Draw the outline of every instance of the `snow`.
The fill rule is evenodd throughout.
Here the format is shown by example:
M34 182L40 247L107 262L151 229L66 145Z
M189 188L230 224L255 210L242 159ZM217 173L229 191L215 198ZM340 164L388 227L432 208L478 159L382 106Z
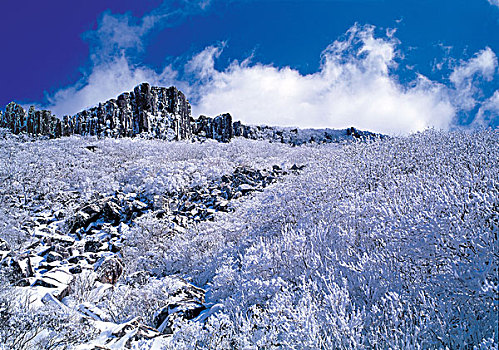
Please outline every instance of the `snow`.
M35 309L54 304L56 309L72 310L83 304L98 334L79 349L88 349L95 345L118 348L141 331L134 324L121 339L113 335L133 320L151 325L153 316L166 306L165 301L183 301L181 277L206 290L203 312L193 320L178 320L173 335L132 341L132 348L188 348L195 340L200 348L290 348L298 346L302 348L431 348L469 346L498 347L498 321L497 200L499 196L499 131L490 130L472 133L427 131L407 137L333 145L306 145L298 147L266 142L236 139L229 143L171 143L154 140L91 140L101 152L93 153L84 150L90 139L75 137L24 143L11 139L0 140L0 180L0 233L16 252L29 252L26 246L30 241L19 228L32 217L41 217L36 234L39 238L61 240L65 219L53 221L44 208L59 208L66 217L98 196L112 195L118 188L140 207L192 187L215 183L241 165L270 170L274 164L288 170L294 165L306 165L300 172L291 172L269 187L223 204L235 210L229 213L214 212L213 220L183 226L156 217L153 209L128 224L121 223L112 234L122 236L125 274L146 271L150 274L136 286L128 285L123 277L115 286L95 282L85 294L68 296L61 305L51 287L13 288L30 296L30 305ZM71 278L63 265L45 273L43 278L65 285ZM85 271L76 278L92 282L93 271ZM95 225L96 237L102 238L110 233ZM101 310L116 322L102 322ZM171 306L171 312L184 310ZM302 131L308 137L314 132Z

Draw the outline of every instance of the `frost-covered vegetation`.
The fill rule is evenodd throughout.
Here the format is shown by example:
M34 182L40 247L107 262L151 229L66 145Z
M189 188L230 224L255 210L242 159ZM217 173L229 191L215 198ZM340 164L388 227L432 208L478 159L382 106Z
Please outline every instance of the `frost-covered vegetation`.
M288 170L293 164L306 166L299 172L291 172L264 190L233 200L234 212L216 213L215 220L191 223L185 232L173 234L164 227L168 224L152 212L139 217L124 233L123 261L126 268L122 280L145 269L157 278L139 287L118 283L99 299L76 287L64 301L70 308L64 314L11 301L19 288L4 285L0 292L0 341L15 348L9 341L33 336L36 342L24 341L25 347L60 348L97 337L97 331L90 323L79 320L71 306L86 299L106 311L117 324L139 317L150 326L162 300L176 290L169 277L180 277L206 290L207 310L196 319L176 322L173 333L161 344L166 348L248 349L423 348L498 348L499 131L482 131L473 133L428 131L405 137L354 143L295 146L239 139L226 144L209 141L203 143L167 142L140 139L96 140L75 137L28 142L4 133L0 145L0 236L15 250L21 250L30 240L24 225L34 213L46 210L72 212L95 197L116 192L139 193L144 197L165 196L190 188L216 182L239 166L263 169L278 165ZM62 343L48 344L56 331ZM79 276L77 287L90 282Z

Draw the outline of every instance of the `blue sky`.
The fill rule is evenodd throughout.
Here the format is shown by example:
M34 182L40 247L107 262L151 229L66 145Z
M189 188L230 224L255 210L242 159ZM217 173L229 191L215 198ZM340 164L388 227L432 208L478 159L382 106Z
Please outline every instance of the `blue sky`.
M175 85L185 92L193 105L194 114L214 115L227 112L246 123L341 128L349 126L393 134L404 134L430 127L443 128L497 126L499 111L499 0L231 0L182 0L106 1L29 0L25 1L5 1L0 4L0 34L3 50L0 68L0 106L13 100L52 109L56 115L72 114L84 108L113 97L143 81L166 86Z

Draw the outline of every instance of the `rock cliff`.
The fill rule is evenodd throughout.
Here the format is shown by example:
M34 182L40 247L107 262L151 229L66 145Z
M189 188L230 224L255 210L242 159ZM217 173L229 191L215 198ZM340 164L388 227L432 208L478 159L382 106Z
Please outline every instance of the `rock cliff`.
M191 106L183 93L174 87L152 87L147 83L141 83L131 92L126 92L117 97L71 116L65 116L60 119L47 110L36 110L32 105L27 112L19 104L12 102L7 105L4 112L0 112L0 127L7 128L15 134L25 133L35 136L39 135L51 138L74 135L105 137L131 137L140 136L169 140L212 139L222 142L228 142L234 137L243 137L251 139L260 139L297 145L310 142L323 143L335 142L345 139L374 137L374 134L357 130L353 127L345 130L317 129L299 129L265 126L243 125L240 121L233 122L231 114L226 113L213 118L201 115L197 120L191 116Z
M189 139L191 135L191 108L183 93L175 88L151 87L148 83L143 83L130 92L123 93L116 99L112 99L86 110L80 112L73 116L65 116L61 119L57 118L48 110L37 111L31 106L27 114L21 106L13 102L8 105L0 119L0 127L6 127L16 134L25 132L31 135L41 135L53 138L75 134L105 137L132 137L143 133L148 134L152 137L173 140Z

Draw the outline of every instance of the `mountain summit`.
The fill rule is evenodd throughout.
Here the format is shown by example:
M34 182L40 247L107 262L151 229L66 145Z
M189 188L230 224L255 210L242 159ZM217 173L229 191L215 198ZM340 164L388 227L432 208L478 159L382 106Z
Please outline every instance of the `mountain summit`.
M0 126L10 129L14 134L25 133L35 136L40 135L52 138L74 135L106 137L134 137L138 136L161 139L172 141L198 139L214 139L226 143L236 136L252 139L261 139L297 145L312 142L323 143L336 142L344 139L372 137L372 133L360 131L352 127L345 130L319 129L303 129L267 126L255 126L245 125L238 121L234 122L229 112L213 118L201 115L197 120L192 117L190 104L184 94L175 87L155 87L143 82L130 92L123 93L115 99L111 99L96 106L82 111L72 116L64 116L61 120L47 110L37 110L32 106L27 113L19 104L12 102L7 105L4 113L0 110Z

